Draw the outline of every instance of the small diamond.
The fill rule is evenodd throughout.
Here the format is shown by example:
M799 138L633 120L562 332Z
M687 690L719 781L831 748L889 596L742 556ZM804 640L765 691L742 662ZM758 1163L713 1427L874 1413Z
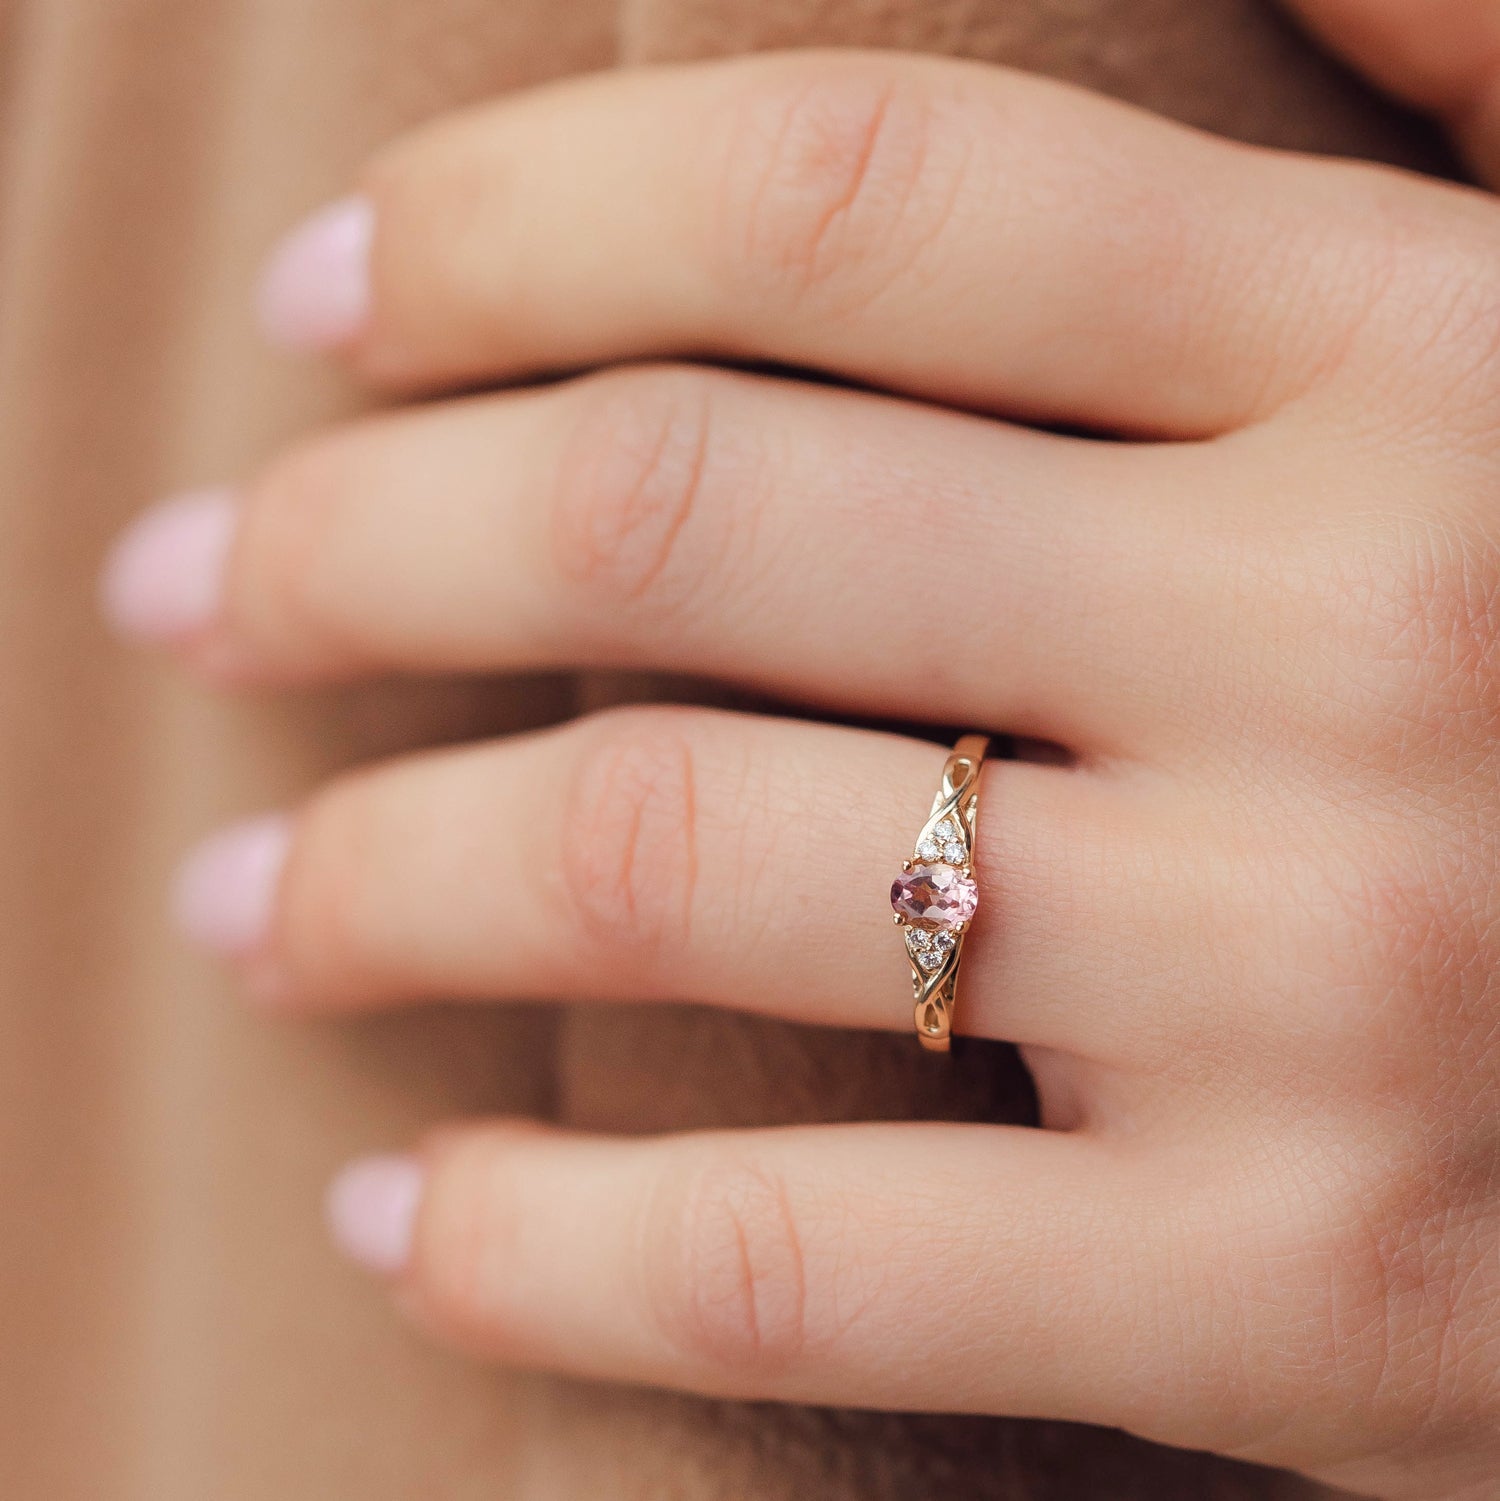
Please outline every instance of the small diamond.
M941 952L946 952L954 947L956 943L956 936L950 931L943 930L930 935L932 946Z
M934 971L940 968L944 960L944 954L935 948L919 951L916 956L917 961L920 967L928 971Z
M945 818L933 829L933 837L940 843L959 839L959 831L951 820Z
M937 860L940 856L940 850L938 844L931 838L924 838L917 845L916 852L919 859L930 862Z
M948 863L958 865L964 863L966 856L966 850L962 844L955 840L946 842L942 848L942 856Z

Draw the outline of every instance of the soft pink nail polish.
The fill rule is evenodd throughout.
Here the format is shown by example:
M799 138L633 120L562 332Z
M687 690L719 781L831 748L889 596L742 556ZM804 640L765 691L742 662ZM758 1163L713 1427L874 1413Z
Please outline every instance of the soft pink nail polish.
M313 352L333 349L352 340L364 326L370 306L369 258L374 228L374 209L369 199L356 195L326 206L294 229L273 249L262 274L256 299L261 330L272 343L291 350Z
M222 487L191 492L167 501L140 516L118 539L104 565L100 587L101 606L108 622L124 636L145 641L168 641L186 637L212 623L221 602L225 568L236 528L238 509L232 492Z
M365 1268L384 1275L399 1275L409 1260L417 1211L422 1197L425 1175L419 1160L408 1156L372 1156L352 1162L331 1182L326 1199L326 1217L333 1242L348 1257Z
M282 815L272 815L236 825L208 839L186 858L176 877L172 905L177 926L187 939L213 952L230 957L250 956L263 943L270 925L277 887L290 843L290 821Z

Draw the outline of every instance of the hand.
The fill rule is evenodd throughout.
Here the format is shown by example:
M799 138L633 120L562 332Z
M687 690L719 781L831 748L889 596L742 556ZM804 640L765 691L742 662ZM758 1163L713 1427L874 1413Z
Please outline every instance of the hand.
M440 123L386 154L361 189L284 248L268 282L267 316L287 339L329 347L383 387L432 393L606 365L608 373L426 405L313 437L239 492L184 500L140 524L111 565L114 617L221 680L305 681L371 673L618 665L713 675L831 710L989 729L1063 745L1072 760L989 765L976 852L986 907L967 947L959 1029L1023 1045L1047 1129L887 1124L612 1141L511 1124L453 1127L409 1157L357 1164L333 1191L335 1229L431 1329L493 1358L733 1396L1074 1418L1277 1464L1393 1497L1489 1497L1500 1466L1500 994L1500 523L1499 208L1478 194L1359 165L1288 158L1222 143L1062 86L979 66L891 55L807 54L583 80ZM641 707L507 742L419 756L339 781L289 819L256 823L211 843L184 875L183 918L272 1007L351 1008L456 996L698 999L813 1023L908 1028L908 969L883 894L933 795L944 752L923 741L779 718ZM644 360L685 358L826 370L868 390Z

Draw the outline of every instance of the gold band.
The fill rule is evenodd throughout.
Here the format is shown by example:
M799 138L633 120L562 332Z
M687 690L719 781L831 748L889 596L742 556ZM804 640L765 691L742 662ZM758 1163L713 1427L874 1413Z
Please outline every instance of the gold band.
M948 1052L964 941L978 904L978 889L974 873L974 853L980 778L990 741L983 734L961 737L944 766L942 784L915 845L913 858L903 862L902 873L892 885L891 899L896 923L904 928L907 951L912 970L915 1029L924 1049Z

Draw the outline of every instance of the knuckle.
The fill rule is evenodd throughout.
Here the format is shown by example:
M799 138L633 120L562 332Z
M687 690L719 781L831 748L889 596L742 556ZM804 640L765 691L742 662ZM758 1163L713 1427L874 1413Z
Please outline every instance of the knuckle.
M940 231L958 196L962 131L945 129L944 107L925 87L890 67L865 65L791 77L752 89L734 100L709 141L710 176L707 263L731 294L800 310L811 304L828 317L857 315L904 271Z
M579 412L560 465L553 532L556 562L561 575L611 604L676 616L689 612L704 569L670 566L691 523L704 508L700 503L712 438L713 379L685 369L608 375L579 383Z
M611 962L632 962L646 971L664 951L684 946L691 926L697 863L696 753L685 727L686 716L669 711L623 710L600 715L586 731L587 740L566 798L563 876L568 902L583 931Z
M1385 597L1375 599L1376 646L1397 665L1415 670L1422 697L1450 714L1481 706L1493 707L1497 642L1500 631L1500 548L1478 529L1457 518L1433 516L1402 524L1393 540L1398 562L1388 571Z
M1500 729L1500 545L1478 521L1436 510L1359 520L1356 534L1343 527L1318 547L1311 587L1292 608L1311 604L1312 615L1299 623L1317 647L1328 678L1318 702L1358 761L1375 770L1402 776L1480 750Z
M1375 1042L1369 1023L1383 1009L1395 1011L1391 1022L1403 1034L1408 1023L1461 1023L1485 997L1495 955L1490 925L1467 889L1473 875L1457 869L1446 848L1424 849L1419 841L1404 835L1367 837L1333 880L1334 913L1323 940L1346 992L1361 995L1360 1015L1349 1018L1367 1046ZM1426 1065L1426 1048L1411 1056L1408 1037L1402 1035L1390 1059L1405 1070ZM1370 1063L1378 1064L1380 1054L1371 1048Z
M1493 974L1500 957L1500 931L1490 913L1494 858L1464 849L1468 837L1429 826L1422 817L1347 820L1344 835L1298 857L1277 859L1280 885L1267 895L1271 919L1262 953L1271 955L1272 1020L1293 1025L1304 1046L1282 1055L1277 1064L1300 1089L1334 1074L1349 1097L1365 1100L1438 1099L1464 1089L1465 1061L1474 1057L1475 1029L1491 1026ZM1451 1104L1458 1114L1466 1108L1457 1094Z
M668 1339L694 1363L721 1374L731 1383L786 1369L804 1349L806 1330L806 1273L801 1233L783 1182L763 1165L743 1160L712 1160L669 1174L647 1206L644 1267L648 1302Z
M1263 1176L1266 1158L1206 1212L1220 1227L1220 1284L1230 1289L1214 1318L1232 1321L1237 1349L1250 1355L1224 1368L1229 1378L1218 1395L1229 1441L1247 1453L1282 1450L1335 1414L1364 1413L1368 1429L1395 1448L1462 1425L1486 1408L1493 1423L1497 1369L1494 1341L1482 1338L1495 1281L1492 1214L1475 1208L1488 1198L1488 1167L1476 1165L1468 1186L1454 1194L1441 1148L1386 1133L1369 1133L1359 1141L1317 1144L1304 1135L1281 1139L1274 1150L1296 1153L1296 1173ZM1200 1294L1206 1308L1219 1296L1205 1285Z
M1395 414L1406 431L1481 439L1486 453L1492 448L1500 386L1496 356L1500 349L1500 275L1495 272L1497 245L1493 226L1465 213L1455 213L1453 202L1412 193L1403 181L1367 167L1352 168L1365 185L1362 207L1345 245L1345 255L1358 259L1358 275L1344 274L1338 296L1348 331L1347 362L1367 408L1372 391L1388 398L1379 406Z
M356 499L363 489L358 475L359 438L352 432L340 432L304 442L273 462L255 481L249 493L242 533L242 571L231 607L250 631L272 637L278 649L297 661L338 660L357 665L365 655L353 633L345 626L337 588L337 563Z
M1306 1360L1328 1373L1330 1389L1372 1414L1384 1431L1407 1443L1493 1415L1500 1388L1500 1354L1486 1326L1497 1278L1490 1254L1494 1218L1474 1211L1488 1189L1476 1181L1484 1170L1458 1164L1454 1147L1434 1141L1384 1146L1335 1171L1313 1222L1302 1217L1301 1275L1308 1290L1301 1332Z

